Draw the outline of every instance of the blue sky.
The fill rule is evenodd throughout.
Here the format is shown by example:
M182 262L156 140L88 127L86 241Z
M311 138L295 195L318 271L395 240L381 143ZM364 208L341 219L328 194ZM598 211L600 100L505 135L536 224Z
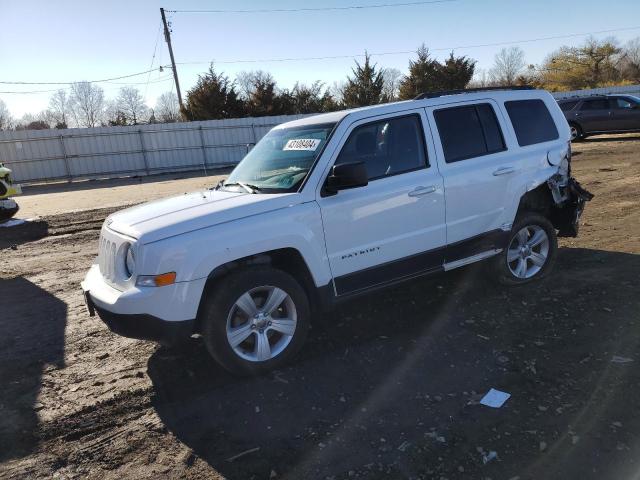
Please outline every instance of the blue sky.
M373 53L415 50L423 41L439 59L445 57L451 48L634 27L638 29L594 36L601 38L614 34L622 43L640 35L640 1L551 0L525 1L499 0L456 0L448 3L362 10L292 13L219 14L170 13L176 62L204 62L196 65L178 65L182 90L187 91L210 61L218 62L217 68L233 77L238 71L260 69L270 71L281 86L290 87L298 80L309 83L318 79L331 84L344 79L353 64L353 58L288 62L268 62L267 59L362 54L365 49ZM315 1L273 0L268 2L253 0L229 0L207 1L192 0L64 1L0 0L0 81L48 82L102 79L149 70L160 23L159 6L168 10L290 8L400 3L404 0L335 0ZM169 70L101 84L107 97L113 97L124 83L129 82L146 94L148 104L153 105L158 95L173 88ZM16 117L46 108L50 92L23 95L0 93L0 97ZM540 63L549 52L563 44L579 44L585 37L517 43L525 52L528 63ZM479 68L489 69L500 45L474 48L455 48L456 54L465 54L477 60ZM379 65L406 71L410 55L399 54L373 57ZM55 89L56 85L0 85L0 91L29 91ZM166 45L160 36L154 66L170 63ZM259 60L254 63L223 63L237 60Z

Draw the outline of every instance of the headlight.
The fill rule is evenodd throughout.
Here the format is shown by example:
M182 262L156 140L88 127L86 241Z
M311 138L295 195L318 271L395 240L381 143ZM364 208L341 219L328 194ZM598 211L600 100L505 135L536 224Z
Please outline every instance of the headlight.
M132 244L127 247L125 258L125 271L129 279L134 275L135 271L135 256Z

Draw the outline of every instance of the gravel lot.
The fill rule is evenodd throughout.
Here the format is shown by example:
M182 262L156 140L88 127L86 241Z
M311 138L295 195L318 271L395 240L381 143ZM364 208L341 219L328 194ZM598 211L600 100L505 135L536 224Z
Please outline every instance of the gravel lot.
M113 183L92 182L91 190L59 187L23 198L23 214L42 217L40 223L0 230L0 386L0 478L224 478L238 479L363 478L634 479L640 470L640 288L640 136L593 138L575 146L574 175L597 197L587 206L579 239L562 240L555 273L544 281L527 287L503 289L484 281L482 268L474 267L415 282L344 305L312 330L308 344L296 363L272 375L251 379L234 378L221 371L209 358L200 341L181 351L114 336L100 321L85 314L79 283L95 255L100 224L116 205L181 191L187 185L144 181L144 190L122 184L110 208L69 213L113 197ZM500 410L480 406L477 401L493 386L513 395ZM210 178L184 180L210 186ZM61 211L57 198L64 198L69 208Z

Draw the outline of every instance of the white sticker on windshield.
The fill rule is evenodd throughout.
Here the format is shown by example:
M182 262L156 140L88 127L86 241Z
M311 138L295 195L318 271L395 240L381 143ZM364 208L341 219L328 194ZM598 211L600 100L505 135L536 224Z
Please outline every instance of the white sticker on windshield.
M285 145L283 149L285 151L291 150L302 151L315 151L318 147L321 142L321 139L290 139Z

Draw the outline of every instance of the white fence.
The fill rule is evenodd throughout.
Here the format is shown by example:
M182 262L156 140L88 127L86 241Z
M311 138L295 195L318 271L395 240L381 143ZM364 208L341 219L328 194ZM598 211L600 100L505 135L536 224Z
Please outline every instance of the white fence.
M54 130L0 131L0 161L13 170L14 180L25 183L58 180L72 180L86 178L108 178L129 175L148 175L154 173L184 171L222 167L237 164L252 146L274 126L304 116L300 115L280 116L118 127Z
M616 86L574 91L554 92L551 94L557 99L569 98L569 97L589 95L616 94L624 94L640 96L640 85L633 85L629 86Z

